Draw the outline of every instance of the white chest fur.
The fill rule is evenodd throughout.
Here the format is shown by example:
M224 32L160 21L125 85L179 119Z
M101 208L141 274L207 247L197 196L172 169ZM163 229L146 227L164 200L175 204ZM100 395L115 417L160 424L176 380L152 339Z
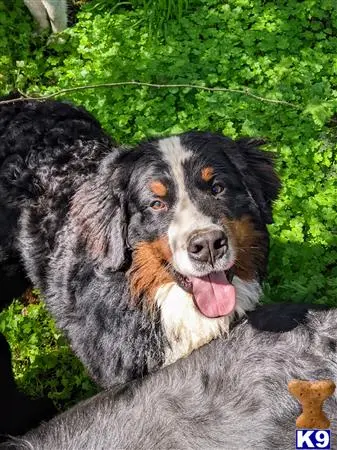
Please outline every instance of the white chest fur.
M169 344L165 350L165 365L171 364L178 359L189 355L192 351L209 342L213 339L228 333L233 314L225 317L215 318L208 318L201 314L195 305L192 296L181 288L174 282L163 285L159 288L155 297L158 306L161 312L161 321ZM233 283L236 289L236 306L235 310L238 315L243 316L244 312L253 309L257 303L261 292L260 284L256 281L244 281L234 276Z

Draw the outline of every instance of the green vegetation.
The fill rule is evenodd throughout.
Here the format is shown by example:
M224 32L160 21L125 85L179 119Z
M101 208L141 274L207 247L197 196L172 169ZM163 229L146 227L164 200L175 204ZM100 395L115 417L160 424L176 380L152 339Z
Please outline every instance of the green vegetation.
M0 0L0 93L6 93L16 88L28 93L45 94L73 86L134 80L162 84L189 84L249 91L261 99L237 92L210 92L189 88L116 87L83 90L58 97L82 104L96 116L118 142L134 143L145 137L169 134L191 129L220 131L232 137L245 135L265 137L270 141L267 147L278 155L278 167L283 183L282 195L275 205L275 222L270 228L272 239L269 276L265 286L265 301L315 302L337 305L337 160L336 121L337 97L337 8L335 0L281 0L277 2L262 0L203 0L181 3L181 10L165 16L165 21L153 21L147 2L134 2L92 1L83 5L77 16L77 22L59 37L37 36L33 34L34 25L20 0L10 2ZM16 375L28 391L50 390L51 397L63 403L82 394L81 390L90 393L92 388L41 306L33 305L24 310L17 303L0 316L0 328L8 337L14 350ZM53 379L36 380L48 372ZM160 17L160 0L155 14ZM291 103L270 103L265 99Z
M16 300L8 309L0 314L0 332L6 336L11 345L12 355L17 382L24 391L33 396L50 396L59 409L94 394L97 390L94 384L86 375L82 365L72 353L64 337L56 329L53 321L47 313L42 303L25 306Z

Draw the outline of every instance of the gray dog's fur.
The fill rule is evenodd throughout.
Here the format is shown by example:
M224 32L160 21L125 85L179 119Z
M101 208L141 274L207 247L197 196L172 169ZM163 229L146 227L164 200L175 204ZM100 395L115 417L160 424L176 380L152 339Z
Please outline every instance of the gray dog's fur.
M305 323L288 332L276 333L258 331L246 322L239 325L234 329L229 339L218 339L198 350L188 357L142 380L135 381L116 391L104 392L89 400L82 403L13 443L16 448L40 450L111 449L216 449L240 450L249 449L295 449L295 421L300 412L300 405L287 391L287 382L295 378L312 380L325 379L337 380L337 356L336 352L337 330L337 310L309 312ZM332 438L332 447L337 449L337 404L336 395L325 402L325 410L331 422Z

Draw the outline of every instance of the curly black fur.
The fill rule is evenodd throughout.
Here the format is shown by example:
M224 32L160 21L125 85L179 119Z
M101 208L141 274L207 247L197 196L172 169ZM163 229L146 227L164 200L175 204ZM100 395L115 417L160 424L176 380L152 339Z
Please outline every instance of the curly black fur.
M128 286L124 272L113 272L110 267L97 267L96 260L109 252L108 248L100 249L96 259L88 255L78 230L79 225L75 220L82 221L84 228L94 230L94 245L104 238L103 234L111 231L110 242L114 242L116 265L123 249L115 246L121 240L112 226L115 220L120 220L117 206L107 168L119 152L96 120L84 110L65 103L33 101L2 106L0 113L0 283L7 288L1 302L6 304L28 284L24 274L28 274L30 280L46 294L48 306L60 327L65 330L75 351L89 369L92 376L104 386L142 375L161 362L161 344L160 331L154 332L153 323L141 310L128 304L129 296ZM78 198L79 217L73 220L69 216L69 207L73 195L81 189L84 194ZM111 220L109 231L104 228L104 223ZM111 200L110 209L106 210L107 200ZM21 260L26 268L23 272ZM95 209L90 209L94 201Z

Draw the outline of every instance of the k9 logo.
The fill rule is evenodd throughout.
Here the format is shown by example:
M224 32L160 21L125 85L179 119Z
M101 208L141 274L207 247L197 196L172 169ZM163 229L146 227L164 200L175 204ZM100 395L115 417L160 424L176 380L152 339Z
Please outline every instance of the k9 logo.
M312 429L308 430L304 429L296 429L296 450L303 449L330 449L330 442L331 434L330 430L318 430Z

